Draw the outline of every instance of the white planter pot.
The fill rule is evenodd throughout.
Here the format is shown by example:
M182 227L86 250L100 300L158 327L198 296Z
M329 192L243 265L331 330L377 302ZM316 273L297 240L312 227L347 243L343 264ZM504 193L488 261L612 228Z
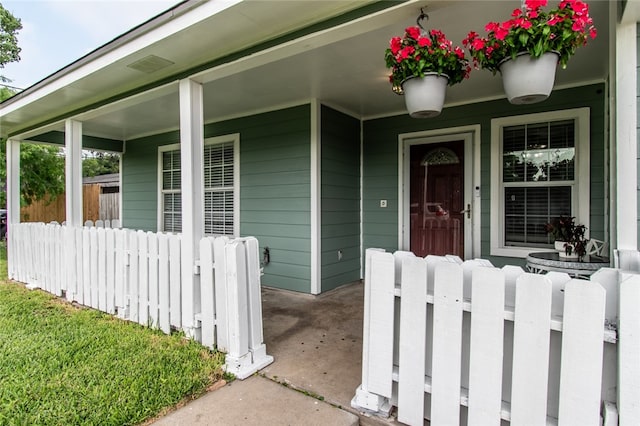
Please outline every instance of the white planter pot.
M504 60L499 67L502 77L504 90L510 103L515 104L530 104L542 101L548 98L553 88L559 55L554 52L550 52L544 53L540 58L532 58L528 52L522 52L514 59L509 58Z
M422 77L411 77L405 80L402 84L407 110L412 118L429 118L434 117L440 114L444 103L448 78L445 74L429 73Z
M572 250L572 254L567 256L566 252L565 243L564 241L555 241L554 246L554 247L558 252L560 258L565 259L578 259L579 256L577 254L576 255L574 250Z

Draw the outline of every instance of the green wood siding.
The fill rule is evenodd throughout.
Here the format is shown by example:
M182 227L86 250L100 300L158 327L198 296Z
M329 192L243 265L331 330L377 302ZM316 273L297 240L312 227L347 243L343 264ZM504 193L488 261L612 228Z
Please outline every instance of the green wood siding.
M205 125L205 138L236 133L240 133L240 231L242 236L254 236L259 239L261 254L264 247L269 247L272 261L264 267L263 285L310 293L310 105L304 105L282 110ZM158 145L179 143L179 132L172 132L127 142L123 163L123 208L124 226L137 229L157 230L157 172Z
M321 109L321 292L327 291L360 278L360 121L324 106ZM342 251L342 257L339 261L338 251Z
M124 142L119 140L97 137L86 135L82 135L82 145L83 149L92 149L108 151L122 153ZM65 132L57 131L51 131L46 133L45 133L29 138L30 141L42 142L60 145L65 145Z
M454 107L445 108L440 116L432 119L420 120L404 115L365 121L363 125L363 228L364 248L377 247L392 251L398 248L398 134L437 129L481 124L481 256L490 260L498 266L508 263L523 263L522 259L489 256L490 250L490 191L491 153L490 138L492 118L583 107L589 107L591 139L590 156L591 165L590 188L591 196L590 235L595 238L604 238L606 226L605 215L608 205L605 199L605 179L604 172L607 161L605 154L605 87L603 83L556 91L545 101L537 104L516 106L509 104L505 99ZM388 199L388 208L379 208L379 199Z
M121 184L122 210L123 214L122 225L126 228L157 232L158 186L158 147L162 145L174 144L179 142L179 132L173 132L127 141L125 152L122 156Z

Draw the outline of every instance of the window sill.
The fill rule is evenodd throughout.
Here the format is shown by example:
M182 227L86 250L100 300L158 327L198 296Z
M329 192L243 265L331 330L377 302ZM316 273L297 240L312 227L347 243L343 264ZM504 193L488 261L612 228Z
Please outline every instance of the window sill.
M522 247L492 247L490 253L493 256L511 257L518 258L526 258L529 253L533 252L548 251L552 251L553 249L540 248Z

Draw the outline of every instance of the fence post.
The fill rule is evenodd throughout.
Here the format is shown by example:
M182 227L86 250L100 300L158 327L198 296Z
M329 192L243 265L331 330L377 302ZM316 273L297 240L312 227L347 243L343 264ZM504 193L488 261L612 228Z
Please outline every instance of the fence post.
M421 257L408 257L403 260L402 267L402 281L401 285L402 293L400 312L399 352L398 407L398 421L409 424L424 424L424 418L425 353L426 339L427 305L426 298L427 262Z
M252 237L248 237L243 239L246 256L247 280L248 291L247 291L249 310L249 349L252 355L252 361L258 370L263 368L273 362L273 357L266 354L266 346L263 340L263 331L260 271L259 246L257 238Z
M170 325L170 274L169 251L169 238L166 234L162 233L158 235L158 293L159 327L164 333L169 334L171 330Z
M216 339L218 349L224 352L228 352L229 342L228 311L228 304L226 270L227 264L225 248L230 239L224 236L216 238L213 243L213 252L215 269L214 274L215 309L216 315Z
M454 263L443 262L436 267L434 277L433 340L432 372L431 421L434 425L447 423L456 424L460 423L460 394L462 343L463 308L463 297L464 279L462 266Z
M478 268L473 272L471 290L472 294L471 333L470 340L468 424L500 425L503 363L505 288L505 274L502 270L495 268Z
M545 424L546 420L550 339L550 324L552 293L552 283L547 277L533 274L523 274L517 279L513 347L513 362L511 406L511 418L512 424Z
M605 300L606 294L604 288L596 282L590 282L586 284L581 280L574 279L566 284L565 289L566 300L564 306L562 344L562 353L560 373L560 391L558 421L560 425L567 424L593 425L598 426L600 419L603 350L605 308Z
M240 379L248 377L273 361L272 357L266 355L260 359L255 359L250 349L250 306L249 299L247 254L243 241L230 241L224 248L226 260L227 319L229 341L228 346L228 352L225 359L225 369Z
M383 416L388 416L392 407L390 402L392 381L392 374L393 360L393 331L395 271L395 261L392 255L379 249L367 249L365 253L365 278L364 301L363 334L362 384L356 389L356 393L351 402L351 407ZM384 388L383 392L389 395L381 395L377 392L380 388ZM391 360L387 359L391 351ZM382 367L383 371L379 371L377 367ZM378 379L377 375L383 376Z
M213 238L209 237L201 238L200 245L200 268L201 290L201 316L202 344L213 349L216 343L215 332L215 307L214 274L213 249Z
M618 404L619 420L621 425L635 425L640 423L640 367L638 361L640 357L640 334L637 329L640 322L640 312L638 308L640 301L640 275L621 274L621 279L619 295L618 350Z

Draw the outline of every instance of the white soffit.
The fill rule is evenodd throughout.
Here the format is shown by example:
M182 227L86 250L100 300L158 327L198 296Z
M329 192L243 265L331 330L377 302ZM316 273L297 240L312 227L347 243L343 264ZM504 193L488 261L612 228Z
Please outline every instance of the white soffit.
M3 136L19 127L29 126L113 96L185 71L194 67L263 42L366 5L370 0L344 0L336 1L314 0L280 1L262 0L218 0L188 2L175 8L122 36L48 77L0 107L0 131ZM131 69L127 65L151 55L155 55L175 63L148 75Z

